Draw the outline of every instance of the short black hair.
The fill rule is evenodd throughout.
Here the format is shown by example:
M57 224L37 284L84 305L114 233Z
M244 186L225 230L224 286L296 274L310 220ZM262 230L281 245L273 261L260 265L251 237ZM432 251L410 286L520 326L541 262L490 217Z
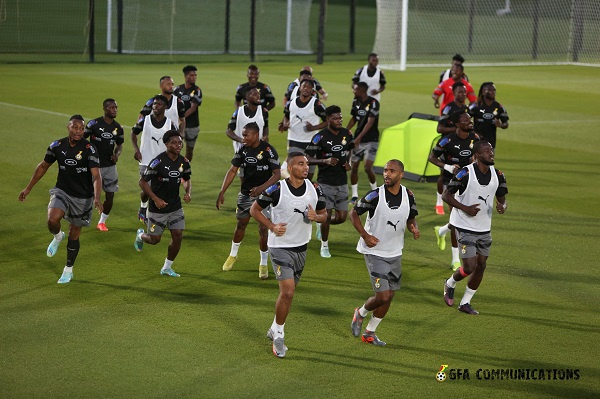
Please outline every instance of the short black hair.
M454 68L459 69L463 71L464 71L464 66L462 64L458 64L454 66Z
M78 120L84 122L86 122L85 121L82 115L78 114L77 114L70 116L69 122L73 121L74 120Z
M245 97L246 99L249 94L250 93L254 90L258 90L260 92L258 88L256 87L249 87L244 93L244 99Z
M457 88L461 87L465 87L466 88L465 84L461 81L457 82L455 82L452 86L452 91L454 92Z
M190 72L197 71L197 67L193 65L186 65L182 70L184 74L185 75L186 75Z
M165 75L166 76L162 76L159 80L159 84L160 83L164 82L162 81L166 79L171 79L171 76Z
M473 153L481 153L482 151L482 147L486 145L493 146L488 141L484 140L478 140L480 141L476 141L473 145Z
M359 88L361 88L367 91L369 87L367 83L362 81L360 81L355 85Z
M450 115L450 119L455 125L459 122L460 118L463 114L468 114L466 110L458 110L460 111L455 111ZM470 115L469 116L470 118Z
M115 103L116 103L116 100L112 98L108 98L103 101L103 108L107 106L107 104L112 102Z
M255 132L260 133L260 128L256 122L248 122L243 128L243 129L257 131Z
M312 76L312 72L308 70L301 70L299 73L300 76L309 75L307 76Z
M378 57L378 54L373 52L371 54L370 52L367 59L370 59L372 57Z
M396 159L392 159L387 162L388 163L389 163L393 162L397 164L402 170L403 172L404 170L404 165L400 160Z
M154 96L153 100L155 101L156 100L163 102L165 105L165 106L169 104L169 100L163 95L159 94L159 95Z
M335 105L330 105L332 106L327 107L325 111L326 118L332 115L337 113L341 113L341 109L339 106Z
M308 79L307 80L306 78L301 80L299 86L301 86L306 82L310 83L313 88L314 89L315 89L315 85L314 80Z
M259 69L255 64L251 64L250 66L249 64L248 70L258 71Z
M162 140L164 144L167 144L170 139L175 136L180 136L179 132L176 130L169 130L163 135Z
M461 55L457 53L457 54L454 55L452 59L454 61L459 61L461 64L464 63L465 59Z
M291 152L293 153L289 153L286 160L288 163L289 164L292 159L297 157L302 156L306 157L306 155L304 153L300 152Z

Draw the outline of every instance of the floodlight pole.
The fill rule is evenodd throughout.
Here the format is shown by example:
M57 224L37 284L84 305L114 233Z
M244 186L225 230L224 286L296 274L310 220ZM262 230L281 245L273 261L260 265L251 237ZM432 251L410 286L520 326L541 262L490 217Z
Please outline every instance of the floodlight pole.
M324 29L326 9L326 0L320 0L319 20L318 33L318 41L317 60L317 64L323 64L324 52Z
M408 4L409 0L402 0L402 6L401 29L400 57L400 71L406 71L407 53L407 36L408 28L407 30L408 20Z
M356 14L356 0L351 0L350 3L350 30L349 35L350 33L349 44L349 52L351 53L355 53L355 36Z
M250 33L250 58L251 62L255 62L255 31L256 9L256 0L252 0L251 3L251 10Z
M95 41L95 13L94 9L95 1L93 0L89 0L89 31L88 40L89 60L92 64L94 62L95 54L95 47L94 49Z

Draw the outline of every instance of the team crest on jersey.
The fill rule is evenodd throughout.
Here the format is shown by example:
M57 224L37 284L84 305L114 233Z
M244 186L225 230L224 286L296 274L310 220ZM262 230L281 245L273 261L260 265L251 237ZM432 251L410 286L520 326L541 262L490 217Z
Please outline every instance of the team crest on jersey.
M468 174L468 169L464 168L463 168L456 174L456 178L457 180L461 180L462 178Z
M80 151L75 157L76 160L81 160L82 158L82 154L81 156L82 151Z
M115 128L112 133L114 137L115 136L119 133L117 133L117 128Z
M471 140L469 147L471 150L473 148L473 144L474 140Z
M497 116L498 112L498 108L495 108L492 114L495 116Z
M178 170L180 173L183 172L183 162L178 169Z
M347 144L346 137L347 136L344 136L341 142L342 145L346 145Z
M368 193L365 197L365 201L369 202L373 200L378 197L378 190L376 190Z
M279 189L279 185L280 184L276 183L272 185L265 190L266 194L270 195Z
M151 229L150 227L150 232L154 232L155 230L155 224L152 224Z
M320 133L316 134L313 138L312 142L314 143L312 144L318 144L322 137Z
M157 158L153 160L149 166L149 168L153 169L160 164L161 160Z
M380 282L380 278L376 278L375 281L374 285L376 289L379 289L381 286Z
M259 160L262 160L263 158L263 154L262 156L263 151L262 151L255 157Z

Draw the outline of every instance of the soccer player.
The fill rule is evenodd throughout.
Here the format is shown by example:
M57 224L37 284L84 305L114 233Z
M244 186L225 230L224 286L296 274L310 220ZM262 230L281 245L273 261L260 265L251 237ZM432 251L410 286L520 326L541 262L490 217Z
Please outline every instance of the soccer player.
M440 74L439 81L438 83L441 83L452 76L452 67L456 65L460 65L462 66L465 61L464 57L463 57L459 54L455 54L452 59L451 68L449 68L444 71ZM464 78L465 80L469 81L468 77L465 73Z
M256 123L259 128L259 139L268 142L268 136L269 132L268 125L269 112L260 104L260 94L258 88L254 87L246 90L245 95L246 104L239 107L233 114L227 127L226 134L233 142L234 153L237 153L243 145L243 129L247 124L252 122Z
M284 119L279 123L278 130L281 132L288 130L288 135L287 139L288 143L287 153L304 153L311 140L314 135L312 132L320 130L327 126L325 111L325 106L317 99L313 96L314 88L314 81L307 79L303 79L300 84L300 94L292 101L288 102L284 110ZM316 168L314 165L310 167L308 178L311 179ZM281 169L288 170L285 161ZM323 122L319 123L321 119Z
M469 111L474 120L474 127L475 131L491 144L495 150L496 145L496 133L498 126L502 129L507 129L509 117L507 112L503 105L496 101L496 88L493 82L485 82L480 86L478 97L476 103L471 104Z
M314 184L307 179L309 167L307 159L303 153L291 153L287 160L289 178L276 183L265 190L254 203L250 210L251 216L269 229L268 238L268 246L274 272L279 285L279 295L276 302L274 320L267 333L267 337L273 341L272 348L274 355L281 358L286 355L287 348L284 343L284 326L290 310L296 287L301 277L305 265L307 245L311 238L312 229L311 222L324 222L327 216L323 194L318 184ZM261 212L271 205L271 221Z
M103 210L96 228L101 231L108 231L106 224L107 219L113 206L114 196L118 189L118 176L116 164L122 151L122 145L124 141L124 131L122 127L115 119L117 115L118 106L114 99L111 98L104 100L103 105L104 116L89 121L84 132L84 137L89 140L95 147L98 153L99 162L102 179L102 187L105 194L105 200L103 204Z
M161 93L167 100L167 105L165 109L165 115L169 118L179 131L183 138L185 130L185 117L186 109L183 101L174 94L174 87L175 87L173 79L169 76L164 76L159 79ZM141 110L138 120L150 114L153 110L153 104L156 96L147 101Z
M452 85L452 89L454 96L454 100L447 105L442 111L442 113L438 122L437 132L443 135L443 136L452 133L456 131L456 127L449 116L456 112L466 112L468 108L465 103L466 99L466 88L462 82L456 82ZM437 182L437 189L436 204L435 209L437 215L445 215L442 197L444 186L443 178L445 170L441 169Z
M411 191L401 185L401 180L404 174L404 167L401 161L395 159L387 162L383 170L384 184L374 190L369 191L356 205L352 210L350 216L353 225L361 237L357 246L357 251L364 255L365 262L369 273L374 293L362 306L355 309L351 327L352 334L357 337L360 335L364 318L372 311L372 316L362 336L362 341L379 346L383 346L387 344L378 338L375 332L379 324L387 313L396 290L400 290L400 282L402 274L402 256L404 244L404 235L406 227L412 234L415 240L420 237L420 232L415 218L418 213L414 197ZM368 211L367 221L364 228L359 216Z
M185 157L191 162L193 158L194 149L199 133L199 116L198 109L201 105L203 100L202 91L196 84L197 76L197 68L191 64L182 69L183 71L185 82L179 86L174 90L174 95L181 99L184 105L185 111L185 122L184 137L186 150Z
M246 228L250 220L250 207L262 192L280 180L281 175L277 152L274 147L260 139L258 123L251 122L244 125L242 133L243 145L234 156L231 165L224 178L216 203L217 210L224 203L226 191L234 179L240 166L244 168L241 187L238 197L236 211L237 224L235 229L230 253L223 266L224 271L230 271L238 258L238 251L245 234ZM259 250L260 254L259 273L259 278L268 279L268 265L267 228L259 223Z
M451 115L452 122L456 125L456 131L441 138L431 152L428 158L428 161L439 167L444 169L444 187L448 184L454 175L463 167L469 164L471 160L474 143L480 140L479 136L473 132L473 125L469 114L465 111L459 111ZM443 251L445 248L445 235L451 230L452 254L451 268L456 271L460 266L458 247L455 230L451 223L441 226L435 226L434 229L439 249Z
M144 243L155 245L160 242L164 230L168 228L171 234L171 241L168 247L168 252L162 268L159 274L174 277L181 276L173 270L172 265L180 249L185 225L185 220L179 191L182 180L185 191L184 200L188 204L191 200L191 169L189 161L180 154L183 142L179 132L174 129L168 131L163 135L162 140L166 147L166 151L162 152L150 162L143 176L139 179L139 184L144 192L151 200L148 211L147 223L148 233L141 228L137 230L134 246L137 251L142 251Z
M165 116L165 110L168 104L168 99L161 95L157 95L153 100L152 109L152 113L145 116L141 116L136 125L132 128L131 139L134 151L134 157L139 163L139 167L140 177L144 176L146 170L151 160L167 149L162 140L165 133L169 130L178 130L171 119ZM139 220L144 223L146 222L146 216L149 196L142 190L140 195L141 201L140 208L138 214ZM142 134L141 143L139 147L137 137L140 133Z
M34 186L45 174L54 162L58 162L58 175L56 184L50 191L50 202L48 206L48 216L47 223L48 229L54 236L47 249L47 257L53 257L56 253L60 244L65 239L65 234L61 229L61 218L67 220L69 224L66 265L58 282L60 284L69 283L73 277L73 267L80 248L79 236L83 226L89 226L93 207L102 213L102 205L100 198L102 187L98 155L93 145L83 138L85 122L81 115L73 115L67 124L68 136L52 142L48 148L45 157L37 166L29 183L19 194L19 201L23 202Z
M462 65L455 65L453 68L452 78L444 81L437 86L432 95L434 102L434 108L440 108L440 114L448 104L454 100L454 95L452 89L453 85L457 82L462 82L467 90L467 97L471 103L476 102L476 95L470 83L464 78L463 67ZM439 102L439 98L443 93L443 99L441 108Z
M319 100L319 94L324 101L327 100L328 94L323 88L319 81L312 76L313 69L309 66L304 66L300 72L299 77L289 84L285 93L283 102L284 108L289 101L297 96L300 84L300 80L301 81L305 79L313 80L315 84L315 92L312 94Z
M368 56L368 64L358 69L352 79L354 87L359 81L367 83L368 87L368 95L380 101L380 93L385 90L386 80L383 71L378 66L379 59L377 54L371 52Z
M470 275L464 295L460 302L458 310L465 313L475 315L480 314L471 305L472 298L481 283L492 243L491 230L491 222L495 195L497 201L495 208L499 214L504 214L507 208L506 197L508 192L505 175L494 167L494 151L490 143L482 140L475 143L473 149L475 162L461 169L452 179L443 195L444 200L452 207L450 221L457 231L463 265L444 283L444 301L449 306L453 306L456 283Z
M373 171L373 165L376 155L378 147L379 133L378 126L380 106L379 101L367 95L368 85L364 82L358 82L354 88L354 93L355 97L353 101L351 113L352 117L347 126L348 131L356 124L358 124L354 134L354 146L353 155L351 161L351 182L352 194L351 203L354 204L358 198L358 171L361 160L365 161L364 169L367 174L371 188L376 189L376 177Z
M242 104L242 100L245 99L245 92L251 88L258 88L260 95L260 103L265 110L269 111L275 107L275 98L269 86L259 81L260 71L258 67L252 64L248 67L247 76L248 82L239 85L236 90L235 99L235 108L238 109Z
M352 132L342 127L342 116L340 107L333 105L326 108L326 117L327 127L314 135L306 150L307 157L310 164L319 165L317 181L322 189L326 204L327 218L321 225L317 224L317 238L321 240L320 256L326 258L331 258L328 243L330 225L340 224L346 221L348 210L348 196L347 173L350 169L350 154L354 146Z

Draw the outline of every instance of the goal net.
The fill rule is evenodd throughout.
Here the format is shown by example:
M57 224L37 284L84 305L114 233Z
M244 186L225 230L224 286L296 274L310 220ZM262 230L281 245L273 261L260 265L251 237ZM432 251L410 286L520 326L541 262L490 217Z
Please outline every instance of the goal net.
M424 65L448 65L453 54L461 53L469 65L536 64L551 64L574 63L600 66L600 1L596 0L456 0L450 2L446 0L408 0L406 36L402 35L402 0L377 0L377 27L374 52L378 53L381 65L390 69L400 69L403 53L409 66ZM406 46L401 46L404 38Z
M146 54L206 54L231 53L244 54L249 52L251 23L251 2L247 0L230 0L227 8L227 1L161 0L123 0L122 12L121 51L125 53ZM313 0L256 0L255 17L255 48L257 53L311 53L309 33L311 4ZM108 0L107 9L107 52L118 52L119 17L118 0Z

